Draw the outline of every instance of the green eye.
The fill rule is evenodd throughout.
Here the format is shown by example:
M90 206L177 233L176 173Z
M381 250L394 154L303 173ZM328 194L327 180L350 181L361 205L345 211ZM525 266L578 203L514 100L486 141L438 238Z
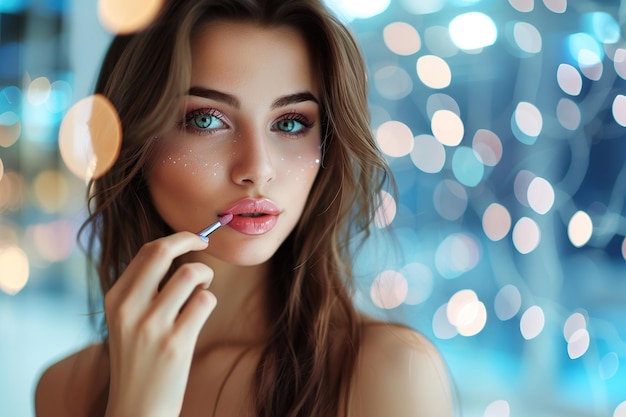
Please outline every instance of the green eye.
M289 133L293 133L298 131L302 129L303 125L299 122L295 120L291 119L284 119L277 122L277 129L281 131Z
M192 117L190 121L194 126L200 129L205 129L212 128L221 127L222 123L218 118L212 115L208 114L197 115Z
M221 112L216 109L208 108L203 109L199 109L188 112L185 118L184 126L188 131L200 134L210 134L225 128L228 127Z

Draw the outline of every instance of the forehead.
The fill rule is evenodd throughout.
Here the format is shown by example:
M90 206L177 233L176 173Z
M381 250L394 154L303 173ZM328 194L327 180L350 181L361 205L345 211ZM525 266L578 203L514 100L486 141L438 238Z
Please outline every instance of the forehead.
M264 27L254 23L245 22L217 21L203 26L191 39L192 64L191 85L204 85L218 88L235 89L249 86L259 82L277 90L307 89L316 94L317 88L309 51L303 35L294 28L287 26Z

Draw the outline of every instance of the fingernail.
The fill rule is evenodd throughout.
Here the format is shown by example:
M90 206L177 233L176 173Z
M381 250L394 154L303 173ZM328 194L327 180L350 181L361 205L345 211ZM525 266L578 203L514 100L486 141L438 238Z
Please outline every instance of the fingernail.
M209 238L208 236L204 236L198 235L202 241L205 241L203 242L207 243L209 242Z

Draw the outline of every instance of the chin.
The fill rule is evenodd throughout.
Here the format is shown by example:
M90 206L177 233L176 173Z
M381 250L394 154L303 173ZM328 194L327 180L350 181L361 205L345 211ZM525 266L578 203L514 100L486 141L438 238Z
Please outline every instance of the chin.
M245 243L243 244L235 244L221 247L219 250L208 252L213 256L219 259L223 262L236 266L255 266L263 264L269 261L274 255L277 252L279 245L269 243L261 245Z

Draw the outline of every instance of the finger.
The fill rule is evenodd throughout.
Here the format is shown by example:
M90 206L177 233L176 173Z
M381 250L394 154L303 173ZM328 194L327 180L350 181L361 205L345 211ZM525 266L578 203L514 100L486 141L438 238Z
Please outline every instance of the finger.
M199 263L187 263L179 267L159 293L152 310L159 320L169 323L174 321L185 304L191 297L196 289L206 289L209 287L213 277L213 270L205 264Z
M129 298L135 298L135 301L148 301L156 294L159 284L170 268L174 259L188 252L206 249L207 243L194 233L188 232L180 232L158 239L143 245L116 284L118 292Z
M196 339L204 324L215 308L217 303L217 299L213 293L207 290L196 290L183 308L175 323L175 335L185 340Z

